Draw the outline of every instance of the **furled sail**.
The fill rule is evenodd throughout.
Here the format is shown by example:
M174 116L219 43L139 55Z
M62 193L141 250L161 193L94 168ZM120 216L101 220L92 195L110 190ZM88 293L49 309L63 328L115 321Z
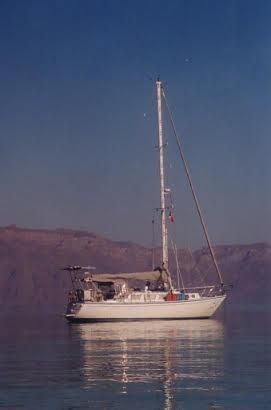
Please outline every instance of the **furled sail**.
M95 282L115 282L123 280L126 281L130 280L153 281L159 281L168 282L168 273L162 270L157 270L155 271L137 272L127 273L105 274L93 274L89 277Z

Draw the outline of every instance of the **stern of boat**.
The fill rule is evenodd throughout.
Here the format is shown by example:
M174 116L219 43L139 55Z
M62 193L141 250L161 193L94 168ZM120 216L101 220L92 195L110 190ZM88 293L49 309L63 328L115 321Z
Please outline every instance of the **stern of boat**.
M73 321L76 317L80 310L83 304L75 302L71 302L69 303L68 304L67 309L65 314L65 318L70 321Z

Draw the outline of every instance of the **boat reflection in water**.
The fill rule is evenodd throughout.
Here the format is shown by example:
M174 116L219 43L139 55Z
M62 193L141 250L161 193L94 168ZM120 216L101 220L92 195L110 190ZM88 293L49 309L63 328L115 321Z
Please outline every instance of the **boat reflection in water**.
M163 403L163 408L169 410L176 407L176 402L181 400L188 392L193 393L198 390L214 391L219 388L219 380L223 379L224 357L224 331L223 324L215 320L191 320L186 321L132 322L85 324L72 324L72 333L77 332L80 340L82 356L82 381L85 389L92 389L101 386L114 387L115 392L125 394L141 394L158 395ZM182 408L180 403L178 408Z

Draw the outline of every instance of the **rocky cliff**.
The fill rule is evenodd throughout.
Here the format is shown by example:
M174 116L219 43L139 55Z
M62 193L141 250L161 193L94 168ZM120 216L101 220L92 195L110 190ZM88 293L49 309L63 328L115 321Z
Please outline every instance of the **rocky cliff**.
M64 309L67 293L70 286L70 280L68 274L59 268L69 264L95 265L98 272L109 272L142 270L151 269L152 251L142 246L128 242L115 242L88 232L67 230L42 230L22 229L14 226L0 228L0 301L3 310L12 307L27 306L38 307L46 310L59 309ZM230 297L235 301L245 302L249 300L267 302L270 296L271 284L271 246L265 243L245 245L215 246L215 252L224 275L225 283L234 284ZM217 279L208 250L204 248L191 253L186 250L178 250L183 277L186 285L214 283ZM174 267L173 255L169 255ZM158 257L159 250L155 250Z

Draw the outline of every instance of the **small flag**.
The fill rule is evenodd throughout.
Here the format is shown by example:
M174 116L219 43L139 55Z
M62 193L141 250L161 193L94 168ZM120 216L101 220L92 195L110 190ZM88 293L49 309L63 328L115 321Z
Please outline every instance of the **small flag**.
M172 212L169 212L169 218L171 222L174 222L174 216Z

